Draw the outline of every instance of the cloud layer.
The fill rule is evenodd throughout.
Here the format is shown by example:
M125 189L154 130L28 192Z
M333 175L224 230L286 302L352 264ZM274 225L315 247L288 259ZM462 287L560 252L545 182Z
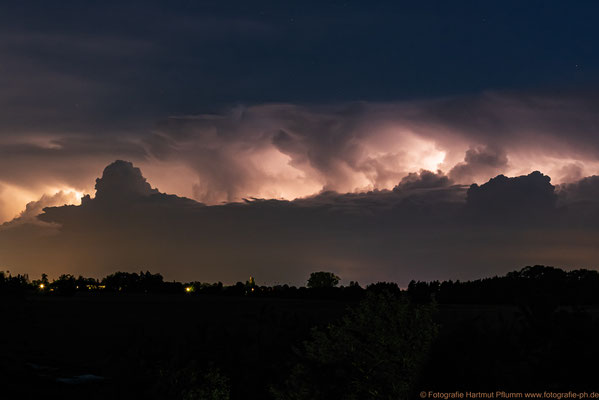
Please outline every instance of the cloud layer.
M158 121L150 131L135 129L117 134L86 132L63 134L55 132L26 132L16 136L0 133L0 217L5 221L17 215L28 202L61 191L92 192L91 184L101 168L116 158L128 159L140 166L151 181L168 193L175 193L209 204L240 200L247 197L292 199L330 190L342 193L391 189L406 176L421 169L440 171L459 184L482 183L498 174L521 175L537 169L553 177L553 183L568 183L599 172L599 143L595 131L599 123L599 103L594 93L565 92L490 92L475 96L393 103L357 103L323 106L304 106L288 104L267 104L236 107L222 113L177 116Z
M596 193L599 180L596 176L556 188L547 176L537 172L511 179L501 175L481 185L458 185L442 173L423 170L409 175L391 190L341 194L330 191L292 201L259 199L248 199L243 202L209 206L190 199L164 194L152 187L131 162L117 161L108 166L96 184L96 196L84 197L82 204L45 208L37 220L30 217L44 203L61 202L65 199L44 199L30 205L20 218L3 225L0 230L0 263L15 272L26 272L34 275L68 273L100 276L119 270L135 271L141 269L160 272L173 279L235 282L251 275L266 283L301 283L314 270L331 270L346 279L364 283L392 279L405 286L410 279L470 279L503 273L526 264L544 263L563 266L596 268L599 210Z

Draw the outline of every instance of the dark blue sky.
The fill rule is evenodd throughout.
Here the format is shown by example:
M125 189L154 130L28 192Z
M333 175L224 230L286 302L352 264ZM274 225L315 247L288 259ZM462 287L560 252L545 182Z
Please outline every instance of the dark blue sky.
M389 101L476 93L486 90L523 89L596 84L599 73L599 57L597 50L599 3L590 1L433 1L411 2L303 1L299 2L221 1L53 1L4 1L0 18L4 58L10 59L12 68L5 72L39 74L58 73L85 82L87 89L61 92L52 87L22 87L41 94L35 105L67 110L72 102L99 118L104 113L120 116L180 114L209 111L225 106L268 102L327 103L353 101Z

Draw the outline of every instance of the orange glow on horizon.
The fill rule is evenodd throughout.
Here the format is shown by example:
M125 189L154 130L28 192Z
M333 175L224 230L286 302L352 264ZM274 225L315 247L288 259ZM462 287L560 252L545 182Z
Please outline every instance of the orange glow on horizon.
M2 201L0 204L0 224L11 220L20 216L30 202L44 201L44 206L77 205L81 203L81 199L85 194L71 187L48 187L37 190L24 188L19 186L4 184L2 187ZM62 197L58 195L62 192ZM43 199L44 195L47 198Z

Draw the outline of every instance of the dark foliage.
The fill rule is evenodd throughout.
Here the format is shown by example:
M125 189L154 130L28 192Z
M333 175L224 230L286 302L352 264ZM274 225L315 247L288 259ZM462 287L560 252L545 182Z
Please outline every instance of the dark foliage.
M401 291L399 287L396 283L392 282L378 282L368 285L366 289L367 292L378 293L388 292L396 296L400 296Z
M299 360L282 389L273 389L275 396L280 399L358 399L408 399L419 371L427 356L429 347L437 333L437 328L432 319L434 307L427 305L413 305L387 292L376 293L370 292L360 304L345 315L340 322L312 331L309 339L298 352Z
M57 280L53 281L50 286L54 291L58 295L70 296L75 294L77 290L77 284L76 280L73 275L67 274L63 274Z
M559 305L580 305L599 304L599 272L581 269L567 272L557 268L546 266L536 265L526 267L518 271L511 272L503 277L496 277L464 282L456 281L410 282L407 292L412 301L422 303L435 299L438 303L445 304L536 304L541 303Z
M340 278L331 272L320 271L318 272L312 272L307 282L307 287L313 289L333 288L339 284Z
M338 277L329 272L317 272L312 274L309 281L309 287L298 287L286 285L260 286L253 280L229 286L218 283L191 282L183 284L179 282L165 282L162 276L147 271L138 273L116 272L100 280L64 274L50 283L45 273L41 279L30 281L27 275L19 275L13 276L8 273L0 272L0 293L4 295L34 293L70 296L80 292L98 292L168 294L240 296L299 299L323 299L360 300L368 292L379 293L387 291L397 295L402 292L395 282L380 282L368 285L365 291L357 282L352 282L347 286L335 287ZM491 304L522 305L540 304L567 305L586 305L599 304L599 271L581 269L569 271L547 266L529 266L501 277L495 277L463 282L459 281L411 281L406 292L412 302L422 304L434 300L440 304Z
M176 282L164 282L162 275L158 274L152 274L147 271L139 274L133 273L119 272L109 275L101 281L107 291L134 293L183 293L183 284Z
M499 389L514 392L552 391L554 392L581 391L596 391L596 371L592 366L599 355L599 344L596 339L599 334L599 320L590 311L558 309L546 305L515 307L487 307L485 313L474 313L466 305L448 310L441 328L441 334L434 346L429 364L422 374L418 386L420 390L453 391L491 391Z
M0 271L0 294L7 295L22 295L26 290L29 286L29 279L27 275L23 275L19 274L13 277L9 272Z
M536 265L496 277L466 282L454 281L412 282L404 292L395 283L381 282L362 287L356 282L336 288L333 280L310 288L285 285L260 286L252 279L229 286L218 283L191 283L165 282L161 274L117 272L100 280L65 274L50 282L45 274L38 280L29 281L28 276L0 272L0 309L6 329L0 331L0 339L6 344L0 366L8 398L34 398L49 394L78 399L92 391L99 398L117 398L264 399L274 394L283 399L356 398L406 398L421 390L453 391L486 391L499 389L512 391L561 390L593 391L596 380L594 369L586 367L599 358L599 322L595 305L599 303L599 272L587 270L568 270ZM70 371L74 365L110 377L105 383L69 388L56 382L58 371ZM56 367L28 367L28 361L60 365ZM432 341L438 326L440 334ZM344 308L350 310L340 319Z

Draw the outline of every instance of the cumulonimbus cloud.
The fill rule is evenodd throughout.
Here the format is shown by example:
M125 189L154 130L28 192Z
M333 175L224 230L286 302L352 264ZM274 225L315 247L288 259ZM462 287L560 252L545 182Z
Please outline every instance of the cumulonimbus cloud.
M595 160L599 150L599 144L594 135L594 128L599 122L597 103L589 94L486 93L479 96L387 104L358 103L336 106L301 106L285 104L270 104L238 108L222 115L181 116L164 121L147 141L151 155L162 160L184 160L198 175L193 198L210 203L237 200L243 196L292 198L312 194L319 190L332 190L340 192L356 192L377 189L391 189L405 176L420 169L443 170L457 183L483 182L500 173L516 175L538 170L552 175L556 184L599 172L599 165Z
M594 128L599 125L599 105L594 94L578 92L554 93L490 92L475 96L392 103L354 103L335 105L266 104L236 107L222 113L174 116L158 122L151 131L129 131L116 135L86 132L83 125L79 133L35 132L15 136L0 131L0 184L3 188L0 215L5 221L17 215L27 202L35 200L45 193L51 195L59 191L90 192L98 170L116 158L128 159L140 166L151 181L167 193L176 193L209 204L240 200L248 197L293 199L327 191L354 193L394 188L405 176L422 169L442 172L458 184L481 183L498 174L523 175L538 170L553 177L553 183L564 183L599 173L599 143Z
M28 211L0 228L0 264L10 267L11 271L38 275L44 272L52 274L69 273L100 276L120 270L150 269L175 279L235 282L255 275L263 282L300 282L314 270L330 269L347 279L366 283L379 280L394 280L405 286L410 279L471 279L504 272L528 264L541 263L572 267L596 267L599 214L599 202L596 197L599 181L596 176L556 187L547 175L537 172L517 177L498 176L481 185L458 185L441 172L422 171L410 174L391 190L377 190L359 193L324 192L292 201L269 199L247 199L243 202L211 206L178 196L164 194L152 186L131 162L117 161L108 166L96 183L94 196L85 197L81 204L45 208L37 219L31 216L42 206L66 201L63 197L44 198L28 207Z

